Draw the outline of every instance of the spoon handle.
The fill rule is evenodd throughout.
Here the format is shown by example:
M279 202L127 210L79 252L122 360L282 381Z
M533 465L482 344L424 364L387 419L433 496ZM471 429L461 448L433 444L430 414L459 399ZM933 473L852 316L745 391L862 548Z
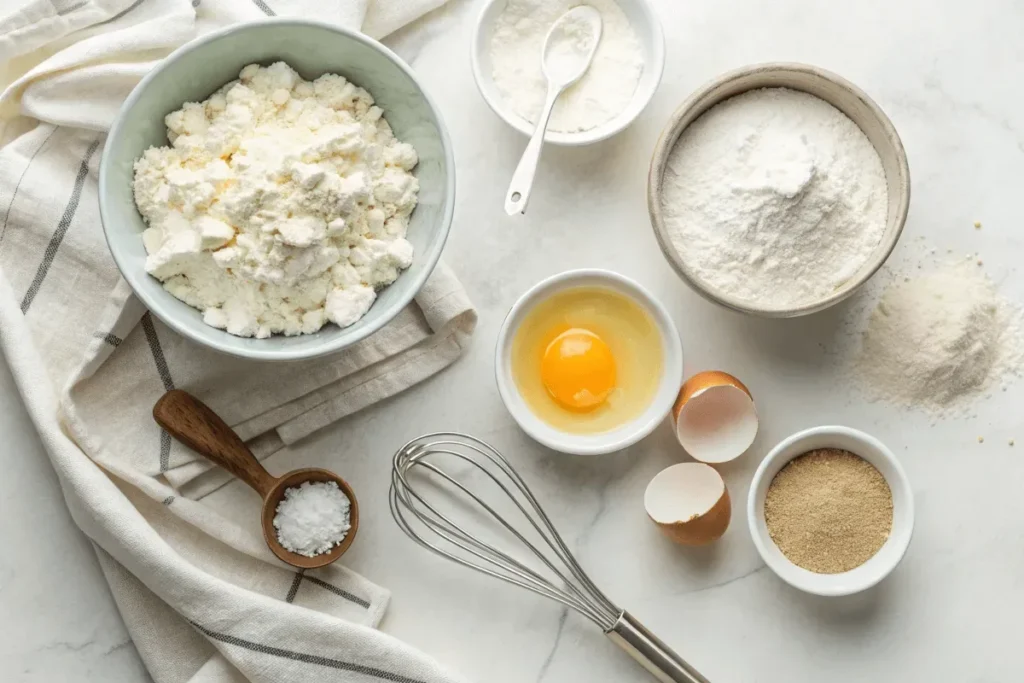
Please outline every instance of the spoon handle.
M551 85L548 90L546 101L536 127L525 149L518 165L512 177L505 201L505 210L509 216L525 212L541 154L547 126L554 106L558 96L564 89Z
M175 389L164 394L153 407L153 417L158 424L176 439L230 472L254 489L264 498L269 493L276 481L264 468L237 434L211 409L189 393Z

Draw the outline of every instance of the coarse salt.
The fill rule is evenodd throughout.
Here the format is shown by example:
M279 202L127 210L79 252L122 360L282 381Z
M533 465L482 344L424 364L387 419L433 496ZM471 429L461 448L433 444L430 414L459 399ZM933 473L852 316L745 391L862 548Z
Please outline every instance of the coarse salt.
M350 514L351 502L335 481L311 482L307 481L298 486L288 488L277 508L273 522L279 542L285 549L304 556L311 557L328 552L344 540L350 529Z

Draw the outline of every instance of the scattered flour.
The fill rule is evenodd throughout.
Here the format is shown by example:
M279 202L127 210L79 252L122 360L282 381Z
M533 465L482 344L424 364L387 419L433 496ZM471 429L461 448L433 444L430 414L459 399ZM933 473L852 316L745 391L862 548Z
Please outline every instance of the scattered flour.
M613 0L587 0L587 4L598 10L602 16L602 35L591 66L579 81L564 91L555 105L549 125L550 130L560 132L578 132L592 129L610 120L626 109L632 99L645 65L640 43L624 12ZM574 0L509 0L495 24L490 46L490 54L495 84L506 102L518 115L534 124L541 112L547 91L547 84L542 69L542 51L548 31L559 17L581 2Z
M664 178L662 206L673 247L696 277L720 294L770 308L786 308L811 303L832 293L858 273L878 246L885 230L888 204L886 181L880 158L863 132L836 108L814 96L782 87L744 92L712 108L685 129L670 154Z
M992 284L973 262L947 265L918 277L896 282L887 288L871 315L863 335L855 376L870 395L899 404L924 408L936 414L947 414L964 404L963 400L988 388L1008 373L1018 373L1022 365L1022 347L1017 310L998 295Z
M409 217L417 202L418 181L410 172L419 161L413 146L398 141L368 92L331 73L307 83L283 61L266 68L252 64L203 103L188 103L165 118L171 147L149 148L135 164L134 195L139 210L149 226L141 236L147 252L146 268L171 294L203 312L204 322L239 336L264 338L275 332L290 335L316 332L329 321L347 327L362 317L375 300L376 290L393 282L412 262L413 246L405 239Z
M284 497L278 505L273 522L279 541L283 547L292 552L310 557L325 553L343 541L350 529L350 500L335 482L308 482L286 489Z

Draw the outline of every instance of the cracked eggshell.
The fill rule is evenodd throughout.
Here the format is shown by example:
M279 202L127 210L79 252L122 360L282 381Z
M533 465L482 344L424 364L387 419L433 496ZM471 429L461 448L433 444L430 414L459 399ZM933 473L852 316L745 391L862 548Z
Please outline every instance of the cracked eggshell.
M670 539L683 545L696 546L708 544L720 538L727 530L731 517L731 505L729 493L721 476L713 467L703 463L681 463L666 468L653 478L645 492L644 503L647 514Z
M738 458L752 445L758 430L758 419L752 395L747 387L739 380L730 374L719 371L706 371L695 374L684 383L672 411L674 425L678 441L694 459L706 463L723 463Z

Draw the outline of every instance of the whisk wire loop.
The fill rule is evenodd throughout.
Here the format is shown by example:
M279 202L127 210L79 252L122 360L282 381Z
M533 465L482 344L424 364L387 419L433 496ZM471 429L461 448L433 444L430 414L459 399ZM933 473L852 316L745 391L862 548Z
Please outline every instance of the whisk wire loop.
M456 544L460 540L474 547L463 549L475 556L493 565L511 572L528 582L549 597L554 597L548 586L544 577L515 558L504 558L501 552L489 544L467 535L447 517L438 511L413 490L412 495L424 505L436 518L424 514L420 518L423 523L440 536L451 543ZM532 551L545 565L563 581L568 580L536 547L503 519L488 505L471 491L442 470L428 463L423 463L424 467L432 471L464 492L483 507L495 519L505 528ZM578 599L587 600L584 595L570 585L573 592ZM587 608L583 605L578 605L582 610Z
M557 576L576 597L585 602L588 598L555 565L547 556L486 502L468 488L439 468L424 461L421 465L456 487L480 505L490 516L519 541L553 573ZM504 559L502 553L493 546L466 534L446 516L439 512L412 490L412 494L444 523L439 525L424 515L423 521L440 535L442 530L439 526L487 554L488 557L477 556L490 562L500 564L491 558L497 557ZM550 543L541 527L537 525L523 506L501 481L486 469L485 474L507 495L545 541ZM545 582L544 577L510 555L507 559L519 570L539 582ZM464 460L469 460L461 454L446 450L434 452L449 454ZM448 541L455 542L452 538L446 534L442 534Z
M422 546L460 564L540 594L575 610L605 630L611 628L621 612L596 587L583 571L523 480L502 455L484 442L469 436L451 433L438 433L415 439L399 450L394 459L390 500L392 514L403 531ZM470 501L530 552L557 580L560 586L510 554L469 533L459 524L437 509L407 476L416 467L439 477L454 492ZM549 550L543 551L476 492L433 462L439 456L449 456L482 472L511 502ZM420 536L426 530L451 547L443 547Z
M549 588L546 584L533 581L522 580L513 576L509 576L480 565L475 564L432 543L423 539L412 531L399 509L392 505L392 511L404 532L420 545L442 556L459 564L526 589L530 590L582 612L588 608L573 600L567 599L556 591ZM598 616L587 613L588 619L597 620ZM519 575L514 569L502 567L507 571ZM470 550L466 551L478 556L480 555Z
M599 626L609 639L625 651L662 683L709 683L704 677L630 615L613 604L595 585L580 566L529 488L512 466L497 450L475 437L456 433L436 433L414 439L401 448L394 457L389 500L392 515L403 532L422 547L466 567L549 598L579 613ZM417 467L443 485L436 490L446 491L484 514L482 519L495 522L503 537L513 539L541 563L542 569L531 567L520 559L467 531L460 523L440 511L408 475ZM541 541L532 540L511 522L468 483L474 476L454 477L435 461L449 457L480 472L508 498Z
M466 446L487 457L499 467L515 483L517 488L528 501L548 533L542 531L535 520L520 506L523 513L573 575L604 608L614 613L619 613L619 609L613 605L593 583L579 565L544 511L525 482L502 455L486 443L471 437L467 437L481 446L485 451L471 444ZM575 587L570 581L569 585Z

